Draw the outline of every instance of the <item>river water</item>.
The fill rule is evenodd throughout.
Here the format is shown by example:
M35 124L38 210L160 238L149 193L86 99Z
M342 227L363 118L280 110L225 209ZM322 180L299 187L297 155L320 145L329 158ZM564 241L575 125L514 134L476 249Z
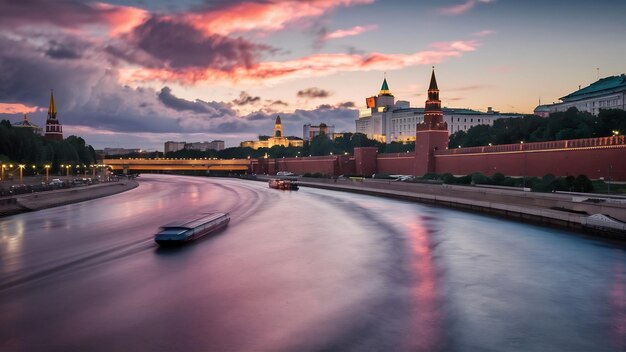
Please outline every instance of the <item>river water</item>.
M419 204L355 194L303 188L294 193L269 189L266 183L228 179L156 175L142 175L139 188L109 197L0 219L0 351L172 351L570 351L626 351L626 247L559 230ZM226 230L181 248L163 249L151 239L159 226L187 215L210 211L230 211L232 219Z

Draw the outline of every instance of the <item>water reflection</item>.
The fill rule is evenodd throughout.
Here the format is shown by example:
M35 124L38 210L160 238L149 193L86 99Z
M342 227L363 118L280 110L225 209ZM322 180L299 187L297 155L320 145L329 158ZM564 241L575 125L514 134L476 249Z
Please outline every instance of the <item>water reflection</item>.
M22 218L17 217L12 220L0 222L0 268L4 274L11 273L21 269L22 265L23 265L21 251L22 251L25 220Z
M611 293L610 302L612 306L613 324L613 339L616 348L621 351L626 351L626 264L626 257L623 250L615 250L614 254L616 258L613 269L614 285L610 293Z
M412 314L415 326L414 331L409 343L409 348L424 351L440 350L442 346L441 333L441 316L439 299L442 295L438 291L437 272L433 252L433 245L431 235L423 221L415 216L414 222L403 224L407 229L408 246L411 252L411 267L415 283L412 296L413 303Z

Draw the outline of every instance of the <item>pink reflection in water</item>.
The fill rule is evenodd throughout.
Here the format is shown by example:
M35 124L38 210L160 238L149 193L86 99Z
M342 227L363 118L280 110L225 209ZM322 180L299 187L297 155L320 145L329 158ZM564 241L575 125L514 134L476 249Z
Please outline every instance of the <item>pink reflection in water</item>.
M413 333L408 342L408 348L423 351L439 350L441 346L441 338L440 334L441 324L441 318L437 280L437 270L434 262L434 258L430 235L427 229L420 223L407 224L409 247L411 250L411 265L414 275L415 284L414 288L412 314L415 331Z
M622 350L626 351L626 273L624 253L623 251L616 251L617 260L614 266L613 271L615 281L611 293L610 302L612 306L613 318L613 334L614 342L618 350Z

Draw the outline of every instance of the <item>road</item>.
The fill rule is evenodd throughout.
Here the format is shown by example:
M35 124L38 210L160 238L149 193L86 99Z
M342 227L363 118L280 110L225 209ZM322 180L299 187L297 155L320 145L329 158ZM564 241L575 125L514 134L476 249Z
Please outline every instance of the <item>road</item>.
M142 175L139 188L120 194L86 202L3 218L0 223L0 351L316 351L320 350L367 351L626 351L626 247L564 231L424 205L362 195L303 188L294 193L269 189L265 183L230 179L156 175ZM225 231L181 248L162 249L151 238L160 225L190 214L211 211L230 211L233 220Z

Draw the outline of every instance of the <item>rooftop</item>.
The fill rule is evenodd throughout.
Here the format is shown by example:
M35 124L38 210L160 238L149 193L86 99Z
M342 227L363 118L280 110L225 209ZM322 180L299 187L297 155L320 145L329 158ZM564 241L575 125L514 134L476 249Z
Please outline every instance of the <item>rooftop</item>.
M584 88L578 90L559 99L565 102L568 101L573 101L583 99L602 94L609 94L613 92L622 91L626 90L626 76L622 74L618 76L605 77L599 80Z

